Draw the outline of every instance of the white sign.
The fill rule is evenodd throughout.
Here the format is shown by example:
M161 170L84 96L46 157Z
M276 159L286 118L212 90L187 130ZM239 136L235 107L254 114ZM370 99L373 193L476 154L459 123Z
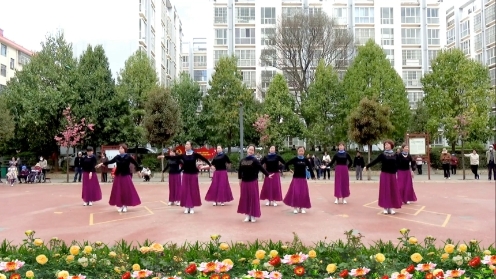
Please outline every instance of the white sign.
M410 138L409 141L409 153L415 155L426 155L426 139L424 138Z

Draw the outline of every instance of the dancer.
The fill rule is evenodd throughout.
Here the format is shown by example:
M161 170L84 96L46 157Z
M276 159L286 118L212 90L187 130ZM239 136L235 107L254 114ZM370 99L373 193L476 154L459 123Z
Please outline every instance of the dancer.
M272 178L275 174L270 174L260 163L258 159L254 157L255 149L255 145L249 145L247 149L247 156L240 161L238 173L238 178L240 181L240 195L237 213L243 214L247 215L243 222L256 222L256 218L260 218L261 216L258 179L259 170L267 177Z
M206 163L211 167L211 163L205 158L201 155L195 152L191 148L191 144L188 140L185 145L185 154L177 156L167 156L161 155L157 158L176 159L181 159L183 162L183 170L181 190L181 194L180 205L185 208L184 214L194 214L194 207L202 205L201 201L199 185L198 178L198 173L199 171L197 167L196 162L198 160L204 161Z
M394 142L390 140L386 140L384 143L384 152L371 162L364 168L365 171L381 161L381 171L379 185L379 194L378 205L384 209L383 214L396 214L393 209L399 209L402 205L402 200L397 184L396 174L397 172L397 154L393 151Z
M181 192L181 165L182 161L178 158L175 158L176 154L174 150L170 149L169 153L170 157L175 157L168 159L167 165L162 172L164 173L169 169L169 174L168 178L169 184L169 199L168 206L175 204L176 206L180 206Z
M416 168L416 163L413 159L409 152L409 146L403 143L402 147L402 151L397 157L398 162L397 183L403 203L408 204L417 200L413 186L413 174Z
M211 184L204 199L207 201L213 202L213 206L219 205L224 206L226 202L229 202L234 200L228 179L227 166L231 164L229 157L224 153L221 145L217 145L217 154L212 161L213 176Z
M277 207L277 201L282 201L282 196L281 183L279 169L279 164L286 164L282 157L275 153L276 149L275 146L270 146L268 155L264 157L261 161L261 165L264 166L265 164L265 168L270 174L274 174L271 178L265 177L260 196L260 200L267 200L266 206L274 205L272 206Z
M107 166L110 164L116 164L115 171L115 175L113 182L109 203L110 205L118 207L118 212L127 212L127 206L136 206L141 204L140 198L133 183L130 171L130 163L138 167L138 163L128 154L126 153L128 148L126 144L119 144L119 155L115 156L112 160L98 164L97 169L103 165Z
M92 202L98 201L102 199L102 194L95 167L97 164L97 160L93 153L93 148L89 146L86 148L87 155L81 159L82 175L82 192L83 206L92 206Z
M351 156L345 151L344 143L340 142L338 146L338 151L333 157L328 166L332 166L336 161L334 188L335 204L338 204L341 198L343 204L347 204L346 198L350 196L349 181L349 169L353 163Z
M479 180L480 176L478 173L479 161L479 155L478 155L476 150L474 149L473 148L473 152L469 154L464 154L465 157L469 157L470 159L470 166L471 170L474 175L474 179Z
M284 198L283 203L294 208L293 214L302 213L306 213L305 209L311 208L311 204L310 200L308 184L306 177L306 172L308 167L312 179L315 179L315 175L313 171L309 162L305 159L304 155L305 151L304 147L300 146L297 151L298 152L298 156L286 162L285 166L293 165L294 169L293 173L293 177L291 182L287 193Z
M451 155L448 153L446 148L443 148L440 159L442 163L442 166L444 174L444 178L446 179L450 179L450 169Z

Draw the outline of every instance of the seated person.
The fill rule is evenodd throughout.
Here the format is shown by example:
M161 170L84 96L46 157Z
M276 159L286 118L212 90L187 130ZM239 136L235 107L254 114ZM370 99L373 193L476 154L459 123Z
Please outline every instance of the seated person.
M149 182L150 180L151 174L151 170L149 168L145 167L143 167L142 171L140 173L141 177L143 177L145 182Z
M25 184L27 182L27 178L30 172L25 165L23 167L22 165L21 171L18 175L19 184L20 183L22 183L22 179L24 179Z

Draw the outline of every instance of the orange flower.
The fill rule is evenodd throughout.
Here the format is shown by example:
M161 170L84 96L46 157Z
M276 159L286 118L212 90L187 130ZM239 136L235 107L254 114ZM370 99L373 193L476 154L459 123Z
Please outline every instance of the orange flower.
M291 254L290 260L291 264L295 264L300 263L300 255L298 254L293 254L292 256Z
M294 274L298 276L303 276L305 274L305 270L304 267L300 266L298 266L294 268Z
M426 279L434 279L434 275L431 273L426 273L425 278Z
M21 279L21 275L17 273L14 273L8 278L13 279Z
M204 270L202 271L207 273L210 272L214 272L216 270L217 266L218 265L214 262L208 262L206 266L206 270Z
M230 275L228 274L223 274L221 277L221 279L231 279Z
M17 263L10 261L12 262L7 262L6 267L7 271L12 271L16 270L17 265L15 264Z
M220 275L218 274L212 274L210 277L210 279L221 279Z
M251 277L258 279L262 279L264 278L266 274L263 271L257 270L252 272L254 273L250 275L253 276Z

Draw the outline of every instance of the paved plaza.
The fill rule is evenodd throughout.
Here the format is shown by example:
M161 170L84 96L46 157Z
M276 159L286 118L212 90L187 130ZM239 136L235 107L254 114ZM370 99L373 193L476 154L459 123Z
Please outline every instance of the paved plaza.
M78 240L101 241L111 244L120 239L142 242L146 239L161 242L208 241L211 234L222 234L222 241L252 241L256 239L292 241L294 232L307 244L326 239L331 240L343 239L345 231L353 229L363 234L365 242L370 243L379 239L397 241L399 228L409 228L417 238L421 239L430 234L441 241L450 238L456 241L481 240L483 247L495 242L495 181L489 181L481 174L481 180L475 181L467 174L468 180L460 180L461 173L446 181L437 174L433 174L429 182L426 175L415 177L415 188L419 201L396 210L397 215L382 215L382 209L377 206L378 188L377 175L372 176L372 181L357 181L351 176L351 196L346 204L334 205L333 180L309 181L312 207L306 214L293 214L292 209L281 203L276 207L266 207L262 201L262 217L255 223L242 223L244 216L236 213L239 195L239 187L236 174L231 174L230 180L235 200L223 207L204 202L203 206L195 208L195 214L184 214L181 207L167 206L168 184L155 177L148 184L135 177L134 181L142 201L140 206L130 208L128 213L118 213L116 208L108 205L111 183L102 183L103 200L90 207L82 207L80 183L63 183L64 176L53 177L50 183L32 184L0 185L0 202L3 214L0 220L0 238L20 243L24 237L24 230L34 229L38 238L48 239L55 236L67 241ZM200 179L201 194L203 198L211 181L205 173ZM284 194L290 184L290 174L282 179Z

